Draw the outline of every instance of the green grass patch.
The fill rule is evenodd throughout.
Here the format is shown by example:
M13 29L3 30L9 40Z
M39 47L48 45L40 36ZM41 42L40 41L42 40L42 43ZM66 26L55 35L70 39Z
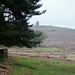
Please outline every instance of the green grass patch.
M61 61L54 60L48 59L44 58L46 59L42 58L36 58L25 56L11 56L15 59L11 59L10 58L9 63L11 63L10 68L11 68L11 72L10 75L75 75L75 64L66 63Z

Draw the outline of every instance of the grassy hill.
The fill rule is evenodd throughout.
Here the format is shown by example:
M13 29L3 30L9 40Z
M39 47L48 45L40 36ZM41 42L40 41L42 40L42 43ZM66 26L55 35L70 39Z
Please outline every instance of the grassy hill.
M47 37L44 41L42 45L48 47L53 47L65 50L67 49L70 50L75 50L75 29L65 28L58 27L48 26L33 26L32 29L36 30L40 30L44 32L47 36Z
M14 56L14 59L10 59L9 63L13 64L11 66L12 72L11 70L9 75L75 75L75 64L63 62L61 61L54 60L42 58L36 58L38 59L26 56Z
M0 75L75 75L75 37L74 33L75 35L75 30L73 29L63 28L48 26L40 26L38 27L32 27L32 29L36 30L40 30L42 31L48 36L44 41L42 45L43 46L45 46L45 48L40 47L42 48L37 47L39 48L34 48L30 49L25 47L23 48L13 47L8 49L8 53L9 57L7 61L3 62L0 63Z

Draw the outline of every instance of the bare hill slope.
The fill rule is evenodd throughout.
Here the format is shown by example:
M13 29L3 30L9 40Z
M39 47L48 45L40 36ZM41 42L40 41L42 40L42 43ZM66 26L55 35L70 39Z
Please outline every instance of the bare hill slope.
M47 36L47 37L44 41L42 45L45 46L49 47L53 47L65 50L75 50L75 29L65 28L58 27L48 26L33 26L32 29L36 30L40 30L44 32Z

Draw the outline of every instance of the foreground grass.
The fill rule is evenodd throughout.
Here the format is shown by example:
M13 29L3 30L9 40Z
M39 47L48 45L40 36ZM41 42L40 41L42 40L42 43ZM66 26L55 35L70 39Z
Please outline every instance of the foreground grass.
M15 59L11 59L8 61L12 64L10 66L11 70L10 75L75 75L75 64L65 63L61 61L54 60L48 59L44 58L46 59L42 58L36 58L24 56L11 56Z

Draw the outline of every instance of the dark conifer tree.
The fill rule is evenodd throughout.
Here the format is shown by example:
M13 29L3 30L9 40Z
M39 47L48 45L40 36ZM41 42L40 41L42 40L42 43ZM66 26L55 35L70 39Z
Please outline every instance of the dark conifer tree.
M14 45L18 46L22 46L31 47L37 44L36 43L36 42L31 41L31 40L35 35L34 36L34 31L29 28L30 27L28 21L32 16L39 15L43 14L45 11L45 10L41 12L36 10L37 9L41 7L42 5L43 4L39 4L37 3L41 0L0 0L0 45L9 46L7 47L11 46L15 46Z

